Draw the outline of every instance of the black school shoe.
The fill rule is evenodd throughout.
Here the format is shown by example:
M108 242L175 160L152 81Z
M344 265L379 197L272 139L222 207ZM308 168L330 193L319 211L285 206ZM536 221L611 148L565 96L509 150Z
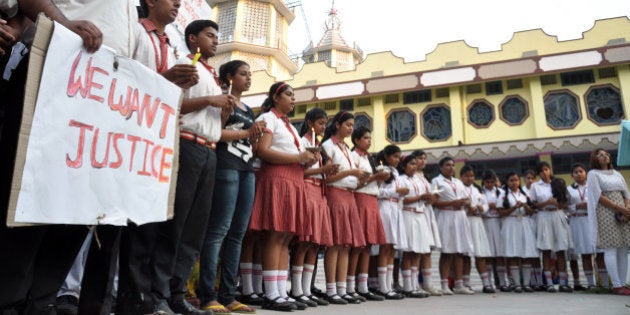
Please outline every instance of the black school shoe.
M359 294L358 292L355 292L351 293L347 293L355 299L359 300L361 302L367 302L367 299Z
M385 297L383 296L377 295L373 293L368 291L369 292L365 293L357 292L357 293L368 301L384 301L385 299Z
M348 301L347 301L336 294L335 294L331 296L326 295L325 299L331 304L342 305L347 305L348 303Z
M294 304L285 300L278 296L274 299L273 300L269 299L266 297L263 298L262 309L272 310L277 311L281 311L290 312L297 309L297 306ZM278 300L283 300L281 301Z
M169 306L174 313L185 315L212 315L215 313L210 310L201 310L196 308L186 300L183 298L179 298L177 299L171 299L169 302Z
M313 301L304 295L297 296L291 295L289 295L290 297L298 302L300 302L304 304L308 307L316 307L319 305L314 301ZM299 310L299 305L298 308Z
M342 296L342 299L346 300L349 304L360 304L361 302L361 301L356 299L349 294L344 294L346 295Z
M568 293L572 293L573 291L573 289L567 285L560 285L559 288L559 292Z
M482 290L483 293L488 293L493 294L491 293L496 293L495 289L491 286L487 285L489 286L484 286Z
M317 304L317 305L322 306L328 306L330 303L327 301L314 295L310 295L312 296L308 296L309 299Z
M245 295L241 295L235 298L239 301L239 302L248 305L252 305L261 306L263 301L263 298L257 294L255 293L251 293L253 294Z

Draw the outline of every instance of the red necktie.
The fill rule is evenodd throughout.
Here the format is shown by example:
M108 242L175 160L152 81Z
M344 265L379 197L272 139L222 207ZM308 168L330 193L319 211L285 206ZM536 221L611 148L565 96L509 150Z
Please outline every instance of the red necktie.
M158 70L157 68L158 73L162 73L166 71L168 66L168 38L166 34L158 34L156 31L156 34L159 40L160 50L160 61L158 65Z
M297 137L292 128L291 129L291 125L287 117L286 116L282 116L281 118L283 122L284 122L286 127L290 132L292 135L294 139L294 142L299 152L300 148L300 142Z

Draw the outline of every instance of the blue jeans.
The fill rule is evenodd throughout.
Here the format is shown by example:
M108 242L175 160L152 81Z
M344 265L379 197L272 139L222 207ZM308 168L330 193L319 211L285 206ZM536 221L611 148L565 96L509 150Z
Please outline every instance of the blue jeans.
M242 240L248 227L253 205L255 181L254 173L252 172L229 169L216 170L215 186L213 197L213 202L200 261L200 278L199 295L202 305L214 300L225 305L232 303L235 297L236 276L239 264ZM218 297L215 291L215 282L219 257L221 251L221 276Z

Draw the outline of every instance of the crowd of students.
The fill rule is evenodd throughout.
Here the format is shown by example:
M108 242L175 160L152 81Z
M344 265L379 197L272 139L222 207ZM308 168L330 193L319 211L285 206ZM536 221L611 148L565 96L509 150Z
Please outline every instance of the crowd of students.
M380 149L371 147L371 131L364 127L354 128L354 116L344 110L329 118L321 108L310 109L299 132L286 117L294 108L294 88L282 81L271 85L258 117L240 98L252 86L249 64L236 59L221 65L218 72L206 61L217 52L219 26L211 20L193 21L184 31L187 47L202 54L198 63L191 62L194 55L176 57L163 30L176 19L179 0L141 0L146 17L139 20L127 9L129 25L117 27L136 30L116 39L97 30L112 23L102 16L90 22L69 20L53 5L28 8L29 0L3 2L2 52L20 35L5 33L5 25L27 25L40 10L59 20L82 36L89 51L97 49L102 40L157 72L184 89L180 120L179 164L174 218L170 221L125 227L97 226L99 241L90 243L86 228L66 226L43 226L9 229L5 225L6 209L0 229L0 251L14 258L0 261L0 311L7 314L64 314L78 311L61 305L67 302L77 303L80 314L201 314L256 313L250 305L262 305L263 309L289 311L319 306L459 294L474 294L470 279L473 258L485 292L568 292L583 288L573 262L574 288L569 287L566 261L581 258L588 287L595 287L595 270L599 271L602 286L608 286L610 276L613 293L626 295L627 251L630 239L630 193L622 175L611 167L610 155L601 148L592 152L589 172L583 164L573 166L574 185L552 177L550 165L541 161L536 172L528 171L522 177L513 171L500 181L491 169L483 171L482 187L475 183L475 170L469 165L462 167L457 178L453 157L439 159L439 175L430 180L424 175L428 155L420 149L405 155L393 144ZM2 91L9 104L8 112L18 120L2 122L2 206L6 208L23 95L26 67L23 61ZM196 291L201 306L195 308L185 297L190 272L198 258L200 263L199 285ZM319 252L324 254L325 291L312 286ZM439 252L439 286L431 284L431 252ZM90 1L86 6L127 6L111 2ZM555 286L551 270L558 270L559 286ZM394 278L400 268L402 287ZM56 294L65 302L54 307ZM67 273L75 256L78 262ZM237 281L242 289L237 295ZM112 292L116 283L115 301Z

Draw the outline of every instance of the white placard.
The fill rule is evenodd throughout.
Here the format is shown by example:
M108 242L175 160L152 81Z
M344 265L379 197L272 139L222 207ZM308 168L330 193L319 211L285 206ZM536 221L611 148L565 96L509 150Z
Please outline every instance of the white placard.
M181 95L181 89L138 62L115 55L105 47L92 54L86 52L79 37L55 22L54 31L48 48L27 147L25 164L16 208L15 223L94 224L126 225L128 219L138 224L166 220L169 203L169 193L176 171L173 167L177 142L177 118Z

